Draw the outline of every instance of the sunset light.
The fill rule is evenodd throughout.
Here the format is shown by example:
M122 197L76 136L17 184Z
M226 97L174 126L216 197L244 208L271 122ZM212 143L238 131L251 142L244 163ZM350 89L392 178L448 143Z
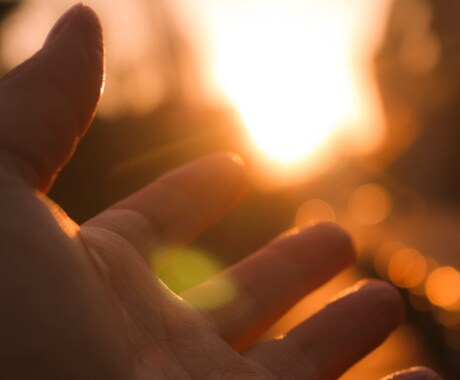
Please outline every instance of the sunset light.
M318 34L328 38L328 32L322 24L305 23L301 15L286 15L268 14L268 18L256 19L256 26L251 22L245 22L237 32L227 36L228 40L223 44L228 48L217 53L216 77L240 112L242 119L255 143L263 153L282 161L292 161L313 153L323 143L337 131L350 105L346 69L341 46L336 46L332 40L329 45L318 39ZM318 50L322 53L318 57L311 53ZM305 45L305 49L298 48Z
M159 9L172 11L193 44L200 61L200 75L212 94L227 100L235 110L248 138L248 149L258 161L276 165L286 170L301 164L304 171L315 170L339 157L372 152L384 141L382 113L373 83L372 60L382 36L390 0L367 1L363 0L340 1L304 0L176 0L168 3L158 2ZM156 19L146 11L158 8L135 2L129 5L119 0L108 6L102 0L89 0L90 4L100 11L106 32L106 47L109 66L106 92L100 110L101 114L115 114L129 110L142 113L159 104L169 92L165 89L170 79L169 62L164 52L152 54L148 47L159 50L170 42L163 39L162 18ZM24 14L29 9L30 15L8 28L14 37L4 48L3 54L9 66L14 66L38 48L53 18L51 5L42 8L39 0L32 0L24 10ZM193 85L193 92L197 97L201 90L198 85ZM123 33L118 33L120 24L125 25Z
M235 29L221 35L223 43L216 53L216 78L238 109L242 119L255 143L262 152L281 161L292 161L313 153L323 143L337 131L350 106L348 75L347 77L343 48L337 45L326 25L313 18L306 22L304 15L287 12L281 15L274 9L270 9L263 17L254 17L250 11L247 18L243 17Z
M212 47L211 66L214 80L235 107L256 150L263 156L283 164L291 164L336 151L338 145L347 145L347 149L372 150L380 137L380 116L365 71L360 69L371 56L370 46L374 44L379 32L378 23L371 25L370 20L377 17L381 18L386 1L373 2L372 6L356 0L344 4L338 1L262 1L256 0L235 2L200 0L202 17L206 20L209 32L207 38ZM367 26L372 27L363 34L363 29Z
M241 372L241 377L366 379L431 378L430 367L444 379L460 379L460 129L460 21L460 0L83 0L0 0L0 146L2 174L3 259L2 291L6 319L0 316L0 333L9 338L0 344L6 358L15 359L0 375L38 373L49 379L75 373L75 378L125 378L143 380L161 377L230 378Z

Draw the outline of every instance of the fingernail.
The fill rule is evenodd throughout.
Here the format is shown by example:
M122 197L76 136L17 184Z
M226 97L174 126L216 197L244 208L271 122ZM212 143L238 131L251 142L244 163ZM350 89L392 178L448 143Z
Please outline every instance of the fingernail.
M44 43L44 47L45 46L55 39L74 16L78 13L79 9L83 8L83 6L80 2L79 4L77 4L72 7L61 16L54 25L48 35Z

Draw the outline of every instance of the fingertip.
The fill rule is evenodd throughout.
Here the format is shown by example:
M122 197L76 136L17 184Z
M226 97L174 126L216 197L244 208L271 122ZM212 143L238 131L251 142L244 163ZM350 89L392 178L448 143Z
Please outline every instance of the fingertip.
M228 170L228 169L237 171L241 175L246 176L246 164L242 157L238 154L233 152L221 152L215 153L204 157L203 160L213 160L221 165L224 170Z
M246 166L241 156L235 153L229 152L221 152L209 155L199 160L204 166L205 174L215 179L216 186L221 193L229 193L230 196L238 198L247 190L248 184L248 180Z
M54 25L45 41L43 49L45 55L43 67L38 68L45 76L54 78L53 80L64 93L72 102L81 121L81 126L84 131L94 115L94 109L100 96L105 74L104 48L102 27L99 18L91 7L78 3L65 12Z
M318 235L332 247L337 251L340 251L343 256L347 258L350 264L356 260L356 250L354 242L352 237L349 232L339 225L335 223L331 222L321 222L311 227Z
M248 180L247 175L247 167L245 162L241 156L239 154L231 152L226 152L221 155L228 161L230 165L228 165L232 168L231 170L235 171L237 176L239 180L247 184Z
M44 46L50 45L54 41L58 39L62 35L69 29L72 27L71 24L74 24L80 28L82 32L87 33L89 29L92 33L95 30L102 32L101 24L99 18L92 8L81 3L78 3L70 8L63 14L60 17L56 22L50 31L44 43Z
M246 164L242 157L238 154L233 152L225 152L223 154L236 164L245 169L246 168Z
M132 208L139 211L148 218L154 218L156 224L161 219L164 226L158 234L165 241L190 241L205 229L216 222L240 200L247 188L247 179L245 169L240 160L230 153L215 153L198 159L165 174L144 189L130 197L118 203L115 207ZM153 197L162 200L160 205L146 209L146 203Z
M329 222L322 222L309 227L298 229L299 228L292 229L283 234L272 243L282 245L296 246L299 252L307 250L309 254L304 256L310 262L313 254L317 261L321 263L323 270L331 269L335 272L348 266L354 262L356 257L356 252L353 240L349 233L337 224Z
M362 294L368 302L372 304L376 315L376 319L380 324L382 328L392 330L399 326L404 321L405 313L404 304L400 293L394 286L384 281L372 279L364 280L357 283L354 288Z
M430 369L425 367L414 367L409 369L398 372L388 376L381 380L443 380L437 373Z
M80 120L80 134L85 132L94 115L94 111L103 89L105 73L104 48L102 27L99 18L92 8L80 3L72 7L58 20L45 41L44 50L49 57L44 60L49 61L49 69L47 75L55 77L55 82L58 83L64 94L70 98L75 108L77 116Z
M96 29L102 34L102 28L100 19L96 12L89 6L80 3L76 5L76 9L75 11L77 15L80 27L87 31L83 28L90 27Z

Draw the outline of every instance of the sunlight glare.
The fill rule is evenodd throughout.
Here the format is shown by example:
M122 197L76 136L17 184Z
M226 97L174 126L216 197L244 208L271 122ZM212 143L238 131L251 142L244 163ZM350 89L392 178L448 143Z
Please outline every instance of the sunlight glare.
M255 17L253 12L248 12L237 23L238 27L230 28L220 36L222 43L216 54L216 78L238 109L243 122L248 127L250 136L264 154L281 161L295 161L312 153L337 129L349 106L347 75L344 72L343 47L337 45L327 24L313 15L305 21L305 14L292 12L288 9L267 9L263 14Z
M363 57L356 58L357 35L361 40L360 50L372 40L374 45L379 24L372 25L364 38L362 31L365 17L383 7L388 2L380 1L370 6L359 0L353 0L346 5L337 1L327 2L314 0L302 1L292 0L282 1L266 0L232 1L198 0L209 31L207 36L212 47L211 68L214 80L226 96L235 106L253 144L262 156L282 164L291 164L324 154L326 147L329 155L339 145L346 150L347 143L343 144L345 132L361 133L360 142L371 145L376 137L378 126L374 123L380 116L366 114L376 111L368 99L363 101L362 83L356 77L356 60L361 61ZM356 122L365 124L364 131L354 126ZM373 17L384 19L384 12ZM369 58L371 52L365 51Z

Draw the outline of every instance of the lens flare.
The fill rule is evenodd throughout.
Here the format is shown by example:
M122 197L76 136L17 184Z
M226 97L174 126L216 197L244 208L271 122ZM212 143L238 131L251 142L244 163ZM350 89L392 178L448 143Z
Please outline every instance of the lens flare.
M199 284L220 272L224 269L223 265L204 250L192 247L163 247L152 254L150 261L151 267L155 273L170 289L177 293L179 293Z
M426 290L427 296L432 303L438 306L448 308L453 306L460 302L460 274L454 267L442 267L433 271L428 278L426 284Z
M313 199L308 201L301 205L296 214L295 221L295 225L298 227L302 227L325 221L334 222L336 221L336 215L334 210L331 205L324 201L319 199Z
M357 224L365 226L375 225L384 221L388 216L391 210L392 204L391 196L390 195L385 188L377 184L371 183L358 187L350 196L348 207L348 212L352 220Z
M390 260L388 269L390 278L396 285L406 288L413 288L420 284L425 278L427 271L427 264L425 259L421 253L414 249L410 248L406 248L400 250L393 255Z

